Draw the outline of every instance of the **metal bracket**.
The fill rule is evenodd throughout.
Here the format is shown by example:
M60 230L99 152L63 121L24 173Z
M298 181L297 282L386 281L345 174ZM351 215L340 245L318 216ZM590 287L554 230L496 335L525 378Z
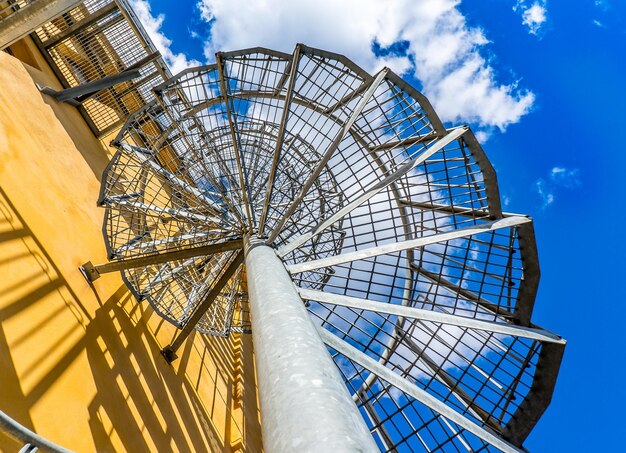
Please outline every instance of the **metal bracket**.
M90 260L79 267L81 273L89 283L90 283L98 279L101 275Z
M171 345L168 345L160 351L162 355L165 359L167 363L171 365L173 361L177 359L178 357L175 350L173 349Z
M49 87L36 83L39 91L52 97L58 102L64 102L74 106L78 106L84 101L100 91L111 87L119 83L139 77L141 73L139 69L129 69L120 73L107 76L97 80L81 84L77 86L61 90L55 90Z

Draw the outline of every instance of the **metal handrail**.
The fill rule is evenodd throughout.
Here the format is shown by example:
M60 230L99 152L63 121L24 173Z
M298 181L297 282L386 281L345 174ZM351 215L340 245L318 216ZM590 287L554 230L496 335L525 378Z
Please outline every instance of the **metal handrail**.
M25 443L24 447L19 452L31 452L40 449L43 451L55 453L72 453L72 451L57 445L32 431L10 417L4 412L0 411L0 431L6 433L16 439Z

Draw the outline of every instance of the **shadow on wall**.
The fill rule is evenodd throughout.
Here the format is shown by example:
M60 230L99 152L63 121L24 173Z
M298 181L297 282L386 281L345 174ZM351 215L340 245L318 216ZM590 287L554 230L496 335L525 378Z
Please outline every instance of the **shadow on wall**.
M96 137L77 108L66 103L56 101L52 96L39 92L42 100L50 109L78 150L98 181L100 181L104 170L114 152L115 151L107 146L113 136L100 139ZM62 91L63 87L46 61L30 39L17 42L11 48L15 56L19 59L24 69L28 74L33 83L28 87L32 90L37 90L36 84ZM11 59L6 59L6 64L13 64L18 63ZM37 60L37 64L33 64L32 59ZM25 58L26 53L31 58Z
M243 380L239 374L254 376L250 339L219 339L199 337L185 343L177 370L166 364L160 354L160 348L147 322L154 314L151 308L137 303L124 286L93 311L84 306L40 243L20 216L4 191L0 188L0 387L0 409L27 427L45 436L49 431L67 433L68 438L92 435L94 449L98 451L120 451L119 445L129 451L211 451L256 450L245 439L261 440L253 378ZM239 402L243 391L248 391L250 419L234 416L242 404L233 402L233 392ZM0 450L15 451L18 444L0 435ZM72 415L59 417L64 411ZM160 325L153 319L149 325ZM63 443L51 436L50 440Z
M104 170L115 150L106 146L105 144L95 137L87 125L84 119L76 108L67 104L57 101L52 97L45 94L41 93L42 101L49 106L56 117L92 171L97 180L101 181ZM31 69L31 76L34 80L38 79ZM52 80L50 77L45 80Z
M65 336L74 339L82 334L90 320L89 315L37 239L13 206L4 190L0 188L0 283L0 406L5 412L28 428L35 429L30 410L84 348L82 341L71 344L63 340ZM15 447L17 443L3 438L0 444ZM42 333L49 336L46 342L34 341L40 339ZM54 356L59 359L53 365L47 359ZM65 321L62 328L55 329L61 319Z
M222 451L224 446L195 392L186 379L180 379L171 367L167 366L160 354L160 348L144 322L134 323L133 318L141 308L126 290L121 300L114 296L98 309L86 332L86 351L97 390L96 395L89 405L89 425L98 451L116 451L115 444L121 443L130 451L166 451L170 449L185 452L200 451Z

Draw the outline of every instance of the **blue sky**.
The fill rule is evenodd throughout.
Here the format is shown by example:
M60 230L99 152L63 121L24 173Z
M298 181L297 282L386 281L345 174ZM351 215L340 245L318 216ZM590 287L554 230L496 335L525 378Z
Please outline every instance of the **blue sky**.
M619 236L625 224L626 194L621 183L626 162L625 142L621 135L626 97L626 5L620 0L543 1L539 0L396 0L387 2L346 0L244 2L240 0L186 0L150 0L151 21L144 0L132 1L170 64L179 70L188 64L209 62L214 49L229 50L260 45L290 52L296 41L344 54L371 71L386 63L427 94L440 114L452 124L467 122L483 139L483 146L497 171L505 210L529 214L534 218L543 275L532 321L564 336L569 341L552 404L525 444L531 451L623 451L623 408L626 404L626 391L621 382L625 367L623 359L622 295L624 242ZM604 305L619 304L607 312Z

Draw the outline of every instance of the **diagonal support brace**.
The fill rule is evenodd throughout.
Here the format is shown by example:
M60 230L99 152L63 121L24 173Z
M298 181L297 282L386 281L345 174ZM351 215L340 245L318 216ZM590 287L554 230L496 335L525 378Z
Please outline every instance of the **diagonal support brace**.
M202 302L193 313L177 336L171 344L162 349L161 353L167 362L171 364L177 357L177 351L194 329L196 325L204 315L208 309L244 261L244 254L242 249L227 268Z
M141 74L139 69L129 69L117 74L110 75L94 81L84 83L77 86L57 91L49 87L45 87L38 84L38 87L41 92L52 97L58 102L64 102L74 106L78 106L85 100L102 90L109 88L119 83L124 82L139 77Z

